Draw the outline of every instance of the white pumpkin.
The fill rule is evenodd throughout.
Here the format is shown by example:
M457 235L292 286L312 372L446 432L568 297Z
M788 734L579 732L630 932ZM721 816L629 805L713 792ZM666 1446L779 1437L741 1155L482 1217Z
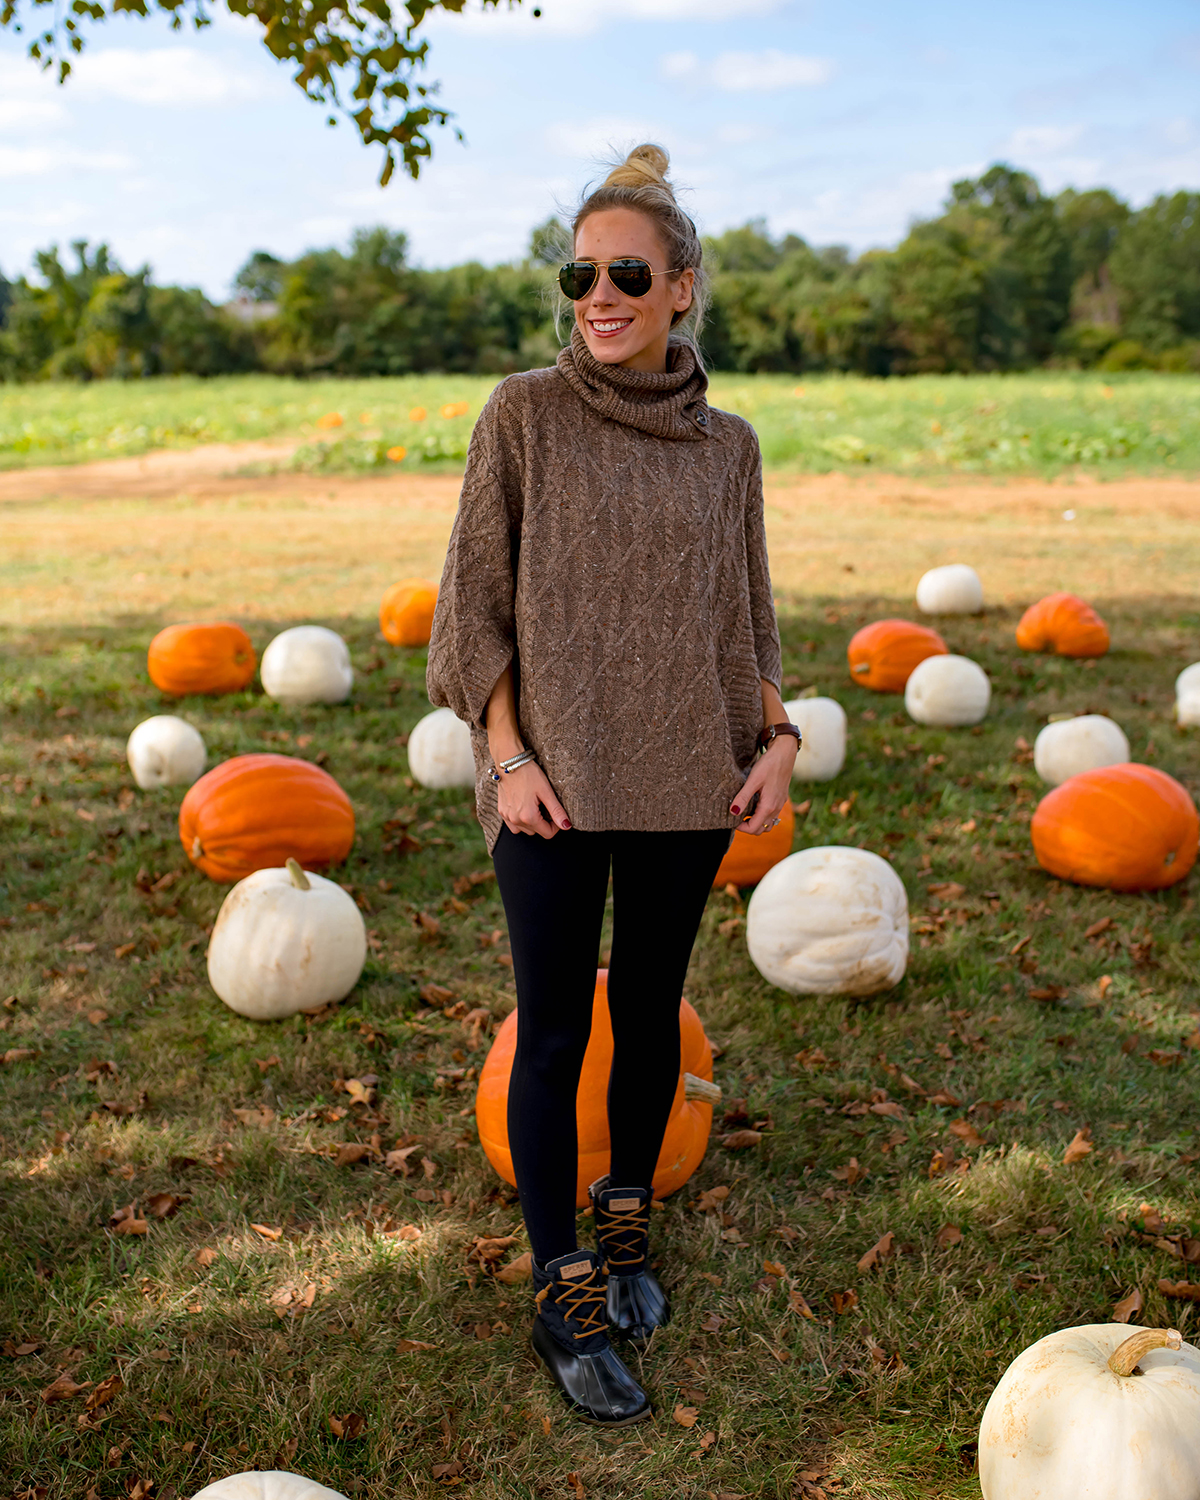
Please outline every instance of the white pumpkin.
M474 786L475 782L475 766L469 726L448 708L439 708L423 717L411 732L407 749L410 769L415 780L423 786L433 789Z
M204 771L207 754L202 736L190 723L174 715L156 715L142 722L134 728L127 741L126 756L135 781L141 789L150 789L163 786L190 786Z
M933 568L925 573L917 583L916 602L919 609L926 614L975 614L983 609L983 591L980 578L974 569L964 564L950 564Z
M330 704L341 703L349 697L353 682L353 671L347 645L341 636L326 627L307 625L286 629L270 642L262 656L260 674L264 691L275 700L289 705Z
M919 663L909 677L905 689L905 708L916 722L932 726L953 727L978 724L987 714L991 694L990 682L984 670L970 658L954 655L930 656Z
M833 779L843 768L846 752L846 715L840 704L828 696L793 700L784 704L785 716L801 730L802 742L792 774L794 780L823 782Z
M256 1020L279 1019L344 998L356 984L366 960L365 922L349 893L331 881L303 870L291 859L285 868L260 869L234 886L222 904L210 940L207 959L209 979L218 996L236 1012Z
M1034 766L1039 777L1054 787L1071 777L1084 771L1130 761L1130 747L1127 737L1116 723L1104 715L1090 714L1076 716L1047 724L1038 734L1034 746Z
M1195 663L1184 669L1178 676L1175 683L1177 720L1181 725L1200 726L1200 663Z
M1002 1376L984 1410L978 1444L979 1478L984 1500L1195 1500L1200 1494L1200 1353L1175 1330L1149 1330L1123 1324L1094 1324L1065 1329L1046 1336L1019 1354Z
M347 1500L343 1495L302 1476L282 1471L252 1471L229 1476L205 1487L194 1496L192 1500Z
M771 868L758 884L747 908L747 946L752 961L768 981L795 994L871 994L895 986L905 974L908 950L908 908L905 887L888 862L868 851L840 846L826 846L799 850Z

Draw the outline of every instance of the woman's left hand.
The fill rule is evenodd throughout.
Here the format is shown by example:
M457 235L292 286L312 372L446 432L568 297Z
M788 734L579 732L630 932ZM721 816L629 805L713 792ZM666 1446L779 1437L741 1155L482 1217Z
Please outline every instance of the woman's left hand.
M778 823L781 811L790 796L790 783L798 747L793 737L780 735L756 760L730 810L734 816L744 815L756 791L760 795L753 816L739 825L741 831L756 835L767 831Z

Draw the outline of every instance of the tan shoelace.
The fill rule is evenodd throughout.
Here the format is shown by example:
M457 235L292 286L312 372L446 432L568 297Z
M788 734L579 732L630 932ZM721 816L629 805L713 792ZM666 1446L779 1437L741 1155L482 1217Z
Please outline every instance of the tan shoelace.
M637 1208L612 1210L597 1206L597 1227L607 1265L618 1270L622 1267L640 1265L644 1262L643 1248L649 1220L649 1201Z
M555 1302L563 1312L564 1318L573 1318L580 1324L580 1330L572 1335L577 1339L586 1338L607 1328L607 1305L606 1286L600 1282L600 1268L594 1268L585 1280L558 1279L555 1284ZM537 1294L535 1301L540 1312L542 1301L551 1294L551 1287L545 1287Z

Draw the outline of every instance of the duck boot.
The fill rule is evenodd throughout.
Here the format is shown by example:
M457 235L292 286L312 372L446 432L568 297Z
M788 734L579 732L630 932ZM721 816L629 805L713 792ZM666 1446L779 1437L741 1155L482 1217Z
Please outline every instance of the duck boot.
M549 1261L544 1268L534 1261L532 1269L537 1309L531 1338L532 1346L578 1416L591 1423L608 1426L625 1426L651 1417L650 1401L610 1344L606 1328L606 1292L604 1274L598 1257L592 1251L578 1250Z
M613 1188L607 1176L590 1185L589 1194L593 1208L598 1246L608 1272L607 1305L609 1323L615 1335L644 1345L658 1327L665 1325L671 1317L668 1298L648 1265L648 1250L651 1192L643 1188Z

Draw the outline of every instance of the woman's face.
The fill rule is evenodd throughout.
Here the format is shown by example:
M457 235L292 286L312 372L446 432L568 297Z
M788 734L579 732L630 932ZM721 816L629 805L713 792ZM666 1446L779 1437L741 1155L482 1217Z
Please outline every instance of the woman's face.
M601 270L589 295L574 303L575 319L591 353L599 362L657 373L665 372L667 344L674 314L685 311L691 305L694 270L686 269L676 279L656 274L650 291L643 297L628 297L612 285L606 270ZM621 208L591 213L579 228L575 243L575 258L605 262L633 256L645 260L656 273L671 270L655 222L636 210Z

